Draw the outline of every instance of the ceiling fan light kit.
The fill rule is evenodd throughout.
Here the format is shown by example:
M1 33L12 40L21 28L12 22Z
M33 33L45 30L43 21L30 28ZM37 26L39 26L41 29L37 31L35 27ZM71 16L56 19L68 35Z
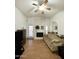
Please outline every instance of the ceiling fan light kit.
M39 6L39 10L41 10L41 11L46 9L47 6L43 4L44 5Z

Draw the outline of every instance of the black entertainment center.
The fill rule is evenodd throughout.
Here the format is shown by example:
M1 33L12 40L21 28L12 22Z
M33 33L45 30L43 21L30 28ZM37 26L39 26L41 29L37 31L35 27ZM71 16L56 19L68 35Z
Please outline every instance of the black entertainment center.
M15 59L19 59L22 54L24 50L23 44L24 45L26 41L25 42L26 38L26 35L25 37L26 30L22 29L24 30L17 30L15 33Z

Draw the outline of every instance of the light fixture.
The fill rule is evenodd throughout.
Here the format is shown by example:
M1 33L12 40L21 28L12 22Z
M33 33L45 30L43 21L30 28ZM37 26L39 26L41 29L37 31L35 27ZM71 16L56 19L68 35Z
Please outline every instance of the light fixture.
M43 4L40 6L39 5L39 10L43 11L44 10L45 10L47 6Z

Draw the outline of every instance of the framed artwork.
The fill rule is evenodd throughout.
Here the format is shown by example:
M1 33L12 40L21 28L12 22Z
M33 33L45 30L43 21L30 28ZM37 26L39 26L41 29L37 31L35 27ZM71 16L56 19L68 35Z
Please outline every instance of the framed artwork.
M41 26L41 29L44 29L44 26Z

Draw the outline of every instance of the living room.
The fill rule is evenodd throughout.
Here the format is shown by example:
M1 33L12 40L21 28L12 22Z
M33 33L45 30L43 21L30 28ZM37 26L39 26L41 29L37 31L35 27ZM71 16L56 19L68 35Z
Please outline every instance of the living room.
M38 11L37 7L37 0L28 0L30 1L24 0L15 0L15 33L16 31L15 36L15 41L16 41L16 37L18 38L17 40L19 40L18 42L20 42L20 40L22 40L23 45L22 46L22 50L23 50L21 54L20 55L18 53L14 53L19 55L19 56L15 56L21 59L41 59L39 58L44 59L61 59L61 58L63 59L64 58L63 54L64 56L64 51L63 53L64 47L63 48L64 42L64 2L63 0L57 1L59 0L54 1L56 0L46 0L43 2L43 0L38 1L41 5L44 3L48 5L46 8L47 8L46 10L44 9L41 10L42 7L40 7ZM40 48L45 48L44 50L49 51L50 51L49 53L45 52L44 53L42 56L40 54L42 53L38 53L42 51L43 52L43 49ZM59 55L58 48L60 46L62 48L61 55ZM18 47L17 41L15 44L15 47L17 43L17 47ZM33 48L34 49L33 51L31 49ZM40 45L42 46L44 47L40 47ZM35 51L36 49L39 51ZM38 50L39 49L41 49L41 51ZM32 51L33 52L33 53L31 56ZM22 36L25 38L21 39L23 37ZM19 43L20 46L21 43ZM16 49L15 52L17 51ZM50 2L52 1L52 3ZM16 48L18 49L20 48L18 48ZM45 47L46 45L46 48ZM47 56L49 57L46 57Z

